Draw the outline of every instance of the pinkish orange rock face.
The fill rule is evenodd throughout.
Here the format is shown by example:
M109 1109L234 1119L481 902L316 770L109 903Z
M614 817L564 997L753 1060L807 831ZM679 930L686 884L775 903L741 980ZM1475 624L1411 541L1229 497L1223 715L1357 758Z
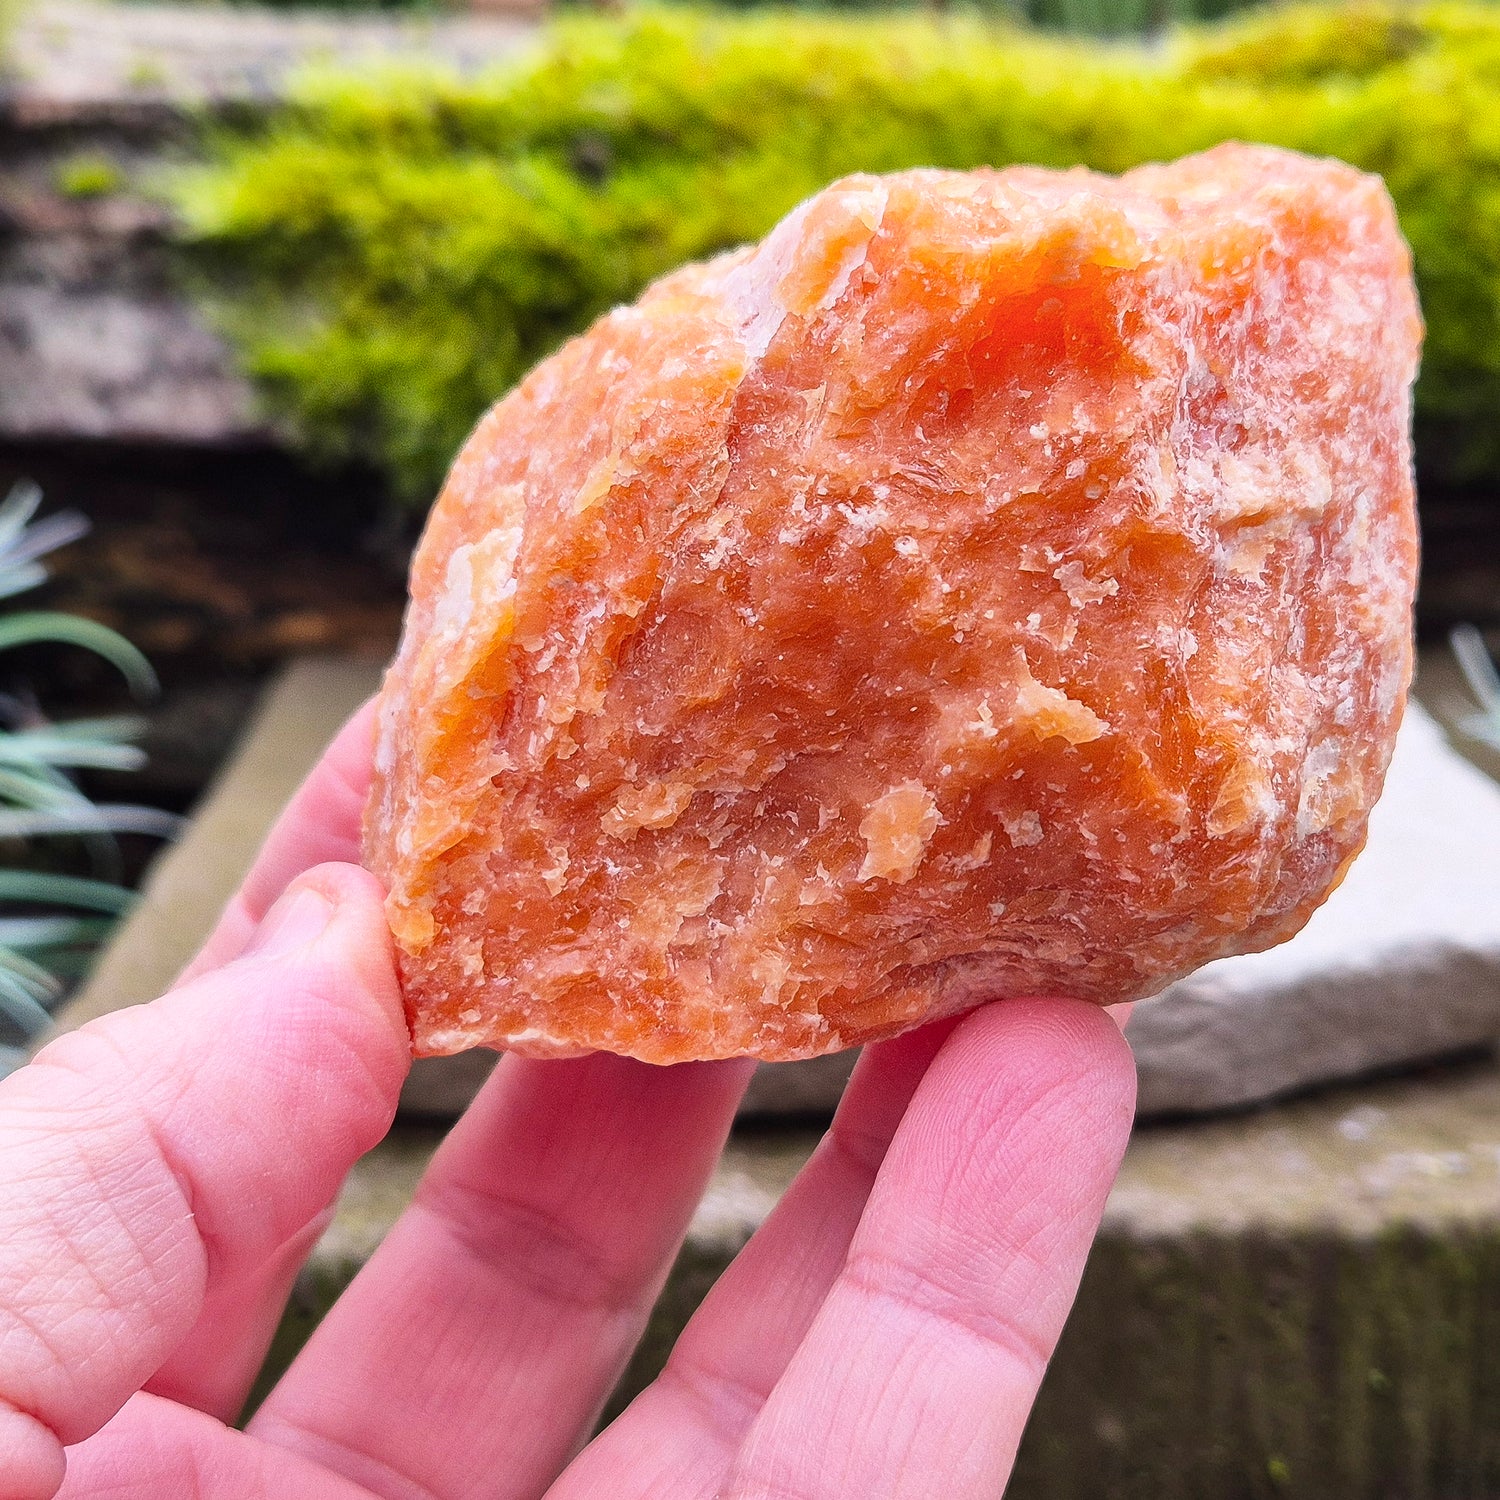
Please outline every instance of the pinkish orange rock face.
M484 1043L547 1056L604 1048L660 1062L738 1055L788 1059L848 1047L999 996L1053 992L1106 1003L1144 995L1211 958L1272 945L1298 930L1362 844L1408 684L1416 545L1407 430L1420 333L1407 253L1380 182L1341 165L1234 145L1118 179L1026 169L848 178L794 212L757 247L676 273L560 351L484 418L457 461L414 561L406 635L384 692L366 850L385 882L418 1051L442 1053Z

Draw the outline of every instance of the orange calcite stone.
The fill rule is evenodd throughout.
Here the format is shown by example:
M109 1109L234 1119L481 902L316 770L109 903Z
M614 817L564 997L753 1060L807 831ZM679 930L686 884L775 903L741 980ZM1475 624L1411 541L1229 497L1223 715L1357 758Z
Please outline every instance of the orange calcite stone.
M1051 992L1107 1003L1144 995L1209 959L1275 944L1300 928L1361 846L1408 686L1416 550L1408 430L1420 330L1407 253L1380 182L1346 167L1263 148L1231 147L1119 178L1026 169L848 178L799 208L757 246L672 275L559 351L483 419L455 464L415 558L405 638L384 690L366 848L385 881L417 1050L437 1054L484 1043L547 1056L600 1048L662 1062L743 1054L784 1060L850 1046L998 996Z

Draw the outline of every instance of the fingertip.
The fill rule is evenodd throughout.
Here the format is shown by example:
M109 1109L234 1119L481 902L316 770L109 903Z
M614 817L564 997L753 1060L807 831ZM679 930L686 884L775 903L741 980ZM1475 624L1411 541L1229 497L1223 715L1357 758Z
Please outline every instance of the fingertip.
M397 1091L411 1062L411 1036L401 992L394 944L385 913L385 891L378 879L360 867L349 863L323 863L296 879L283 899L327 902L332 915L310 946L309 957L328 975L331 998L378 1012L391 1054L391 1066L398 1070L393 1083Z
M1133 1057L1123 1037L1121 1025L1107 1009L1090 1002L1058 997L1021 997L997 1001L968 1014L955 1029L954 1040L969 1046L1000 1049L1013 1054L1019 1049L1041 1061L1081 1071L1096 1068L1114 1072L1126 1067L1133 1075Z
M963 1108L976 1117L1062 1116L1058 1122L1123 1148L1135 1113L1136 1075L1134 1056L1117 1023L1100 1006L1079 1000L1045 997L1025 997L995 1002L970 1014L956 1027L928 1075L934 1084L964 1101Z
M375 876L357 864L340 861L329 861L317 865L302 873L288 885L286 894L307 890L319 893L347 920L352 916L363 919L375 926L389 944L389 929L384 917L385 890Z
M314 884L297 881L279 898L251 934L243 955L246 960L287 959L300 957L322 936L334 917L337 907L336 902Z
M57 1437L44 1423L0 1399L0 1500L52 1500L63 1483L66 1467L64 1449Z
M243 953L242 960L288 960L300 963L314 958L327 959L353 967L372 992L399 1005L394 947L384 910L384 891L377 878L356 865L331 861L312 868L292 881L258 924Z
M242 993L246 985L265 1002L240 1013L241 1023L269 1059L278 1059L281 1067L315 1076L330 1096L366 1099L382 1119L392 1113L411 1062L411 1045L380 882L360 867L343 861L318 865L295 878L258 923L241 955L224 968L201 973L166 1000L199 1008L206 1001Z

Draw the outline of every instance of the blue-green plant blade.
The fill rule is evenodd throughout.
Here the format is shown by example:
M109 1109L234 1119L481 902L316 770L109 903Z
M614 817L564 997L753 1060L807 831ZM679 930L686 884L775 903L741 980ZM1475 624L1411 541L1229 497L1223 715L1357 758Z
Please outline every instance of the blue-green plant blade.
M31 525L0 553L6 564L27 564L85 536L91 528L87 517L77 511L69 510L52 514Z
M95 804L69 808L0 809L0 837L19 838L41 836L100 833L135 833L166 839L176 838L186 823L183 818L157 809L131 804Z
M1472 692L1481 705L1487 709L1500 709L1500 675L1490 655L1481 632L1472 624L1462 623L1453 627L1450 633L1450 642L1455 657Z
M0 551L6 549L21 535L41 504L43 491L34 481L22 478L13 484L4 501L0 503Z
M61 986L55 977L35 961L13 949L0 945L0 973L10 973L27 987L39 1000L54 997L60 992Z
M34 762L23 765L0 765L0 799L25 809L86 809L90 804L84 794L52 768L43 763Z
M48 576L46 569L39 562L27 561L13 565L0 561L0 598L8 598L28 591L41 585Z
M88 519L76 511L59 512L33 524L32 519L42 499L40 488L30 481L20 481L12 488L4 502L0 502L0 599L12 597L36 587L45 580L47 573L37 560L86 534L89 529Z
M146 761L146 753L137 746L82 736L60 735L41 730L10 733L0 732L0 764L29 766L40 765L79 767L128 771L140 769Z
M51 1025L51 1016L47 1009L22 981L4 965L5 953L0 949L0 1012L9 1017L25 1036L32 1037L45 1030Z
M147 720L138 714L120 714L116 715L92 716L48 723L35 729L16 730L17 734L42 733L63 738L115 743L131 741L140 737L147 729Z
M18 917L0 917L0 945L22 953L96 942L107 933L112 925L110 920L96 917L84 918L73 916L22 916Z
M1477 712L1462 716L1457 722L1457 727L1460 733L1500 750L1500 722L1485 712Z
M138 715L114 715L78 719L17 730L0 730L0 763L46 778L57 787L71 788L73 783L52 768L63 766L82 766L126 770L138 769L146 754L129 742L143 734L146 722Z
M1490 712L1500 712L1500 676L1490 655L1481 632L1473 624L1462 623L1453 627L1450 633L1451 649L1470 689L1483 709Z
M40 763L22 767L0 767L0 802L10 801L12 810L0 809L0 837L22 838L35 836L64 835L80 837L88 851L95 877L111 881L118 880L122 862L109 819L101 817L92 804L62 772ZM175 837L175 829L170 835L153 828L138 828L162 837ZM131 828L137 830L140 820L133 808Z
M91 972L97 957L98 943L54 950L45 954L45 965L61 982L75 981L86 977Z
M0 802L9 800L15 809L14 813L0 812L7 825L1 836L17 837L65 835L80 837L88 851L94 876L108 881L118 880L121 869L120 855L109 820L98 815L88 798L59 770L45 765L36 764L24 767L0 767ZM130 826L139 826L138 816Z
M156 676L146 657L134 646L116 632L98 622L56 611L28 611L0 620L0 650L41 642L76 645L92 651L114 665L122 674L133 691L141 696L153 695L157 688Z
M137 899L135 893L113 883L68 875L0 868L0 901L23 902L71 907L114 915L119 915L130 909Z
M1480 631L1471 624L1461 623L1450 630L1450 644L1455 659L1480 709L1461 718L1458 725L1461 733L1500 749L1500 677Z

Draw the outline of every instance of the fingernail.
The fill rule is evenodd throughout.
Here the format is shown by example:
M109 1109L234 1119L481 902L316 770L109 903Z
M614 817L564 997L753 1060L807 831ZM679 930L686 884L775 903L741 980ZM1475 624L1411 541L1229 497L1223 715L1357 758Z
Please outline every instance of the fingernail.
M298 950L313 942L327 927L334 913L334 904L318 890L309 886L292 887L278 899L261 923L246 952L261 956L278 956Z

